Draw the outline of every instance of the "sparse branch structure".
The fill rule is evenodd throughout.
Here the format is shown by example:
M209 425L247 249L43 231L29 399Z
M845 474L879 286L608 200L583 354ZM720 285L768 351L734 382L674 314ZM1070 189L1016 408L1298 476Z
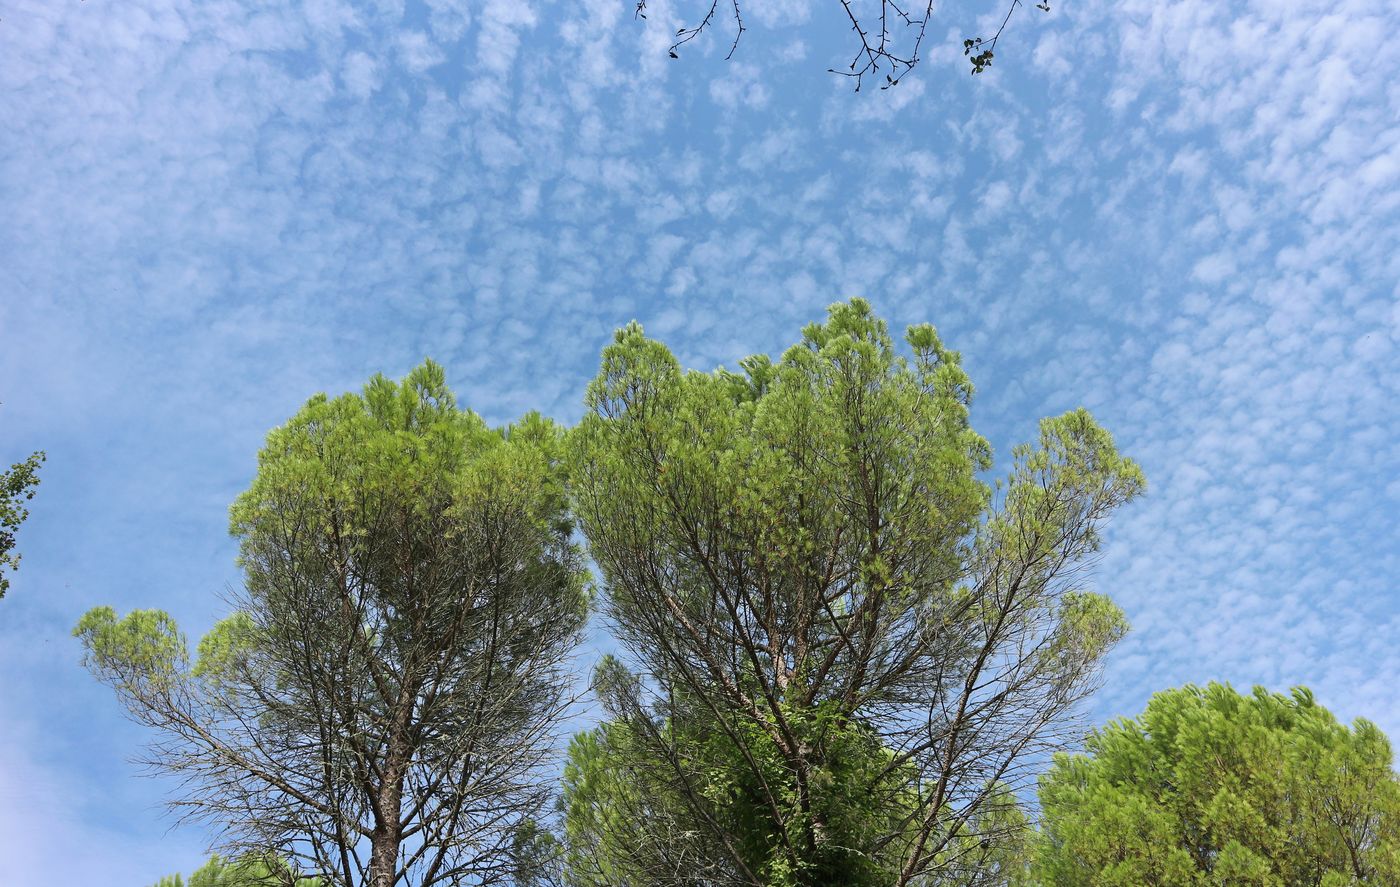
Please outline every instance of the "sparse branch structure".
M840 5L839 18L854 36L850 62L846 66L830 68L828 72L853 79L857 93L872 78L884 89L897 85L922 59L925 38L934 15L934 0L834 0L830 6ZM740 0L703 0L693 22L678 29L668 51L671 58L678 58L680 50L707 31L722 27L721 20L728 20L733 33L725 59L734 57L742 36L747 31ZM996 45L1017 9L1022 5L1021 0L1011 0L998 29L989 39L979 36L964 39L963 48L975 75L991 65ZM646 19L650 0L637 0L634 13L637 18ZM1040 0L1034 7L1046 12L1050 11L1049 0Z
M512 877L515 835L539 815L551 793L542 773L554 748L553 730L569 708L569 657L582 629L587 606L581 555L572 544L558 465L561 432L538 416L500 432L456 407L439 367L428 362L400 384L376 376L361 395L314 399L286 425L273 431L260 457L257 479L231 511L246 579L234 613L202 639L193 662L172 619L156 611L136 611L120 621L108 607L89 612L78 626L90 670L114 687L135 719L157 729L149 763L184 782L174 808L215 827L225 853L276 853L329 885L380 887L504 883Z
M977 477L991 463L987 444L967 424L972 385L930 326L911 327L905 358L864 301L834 305L827 323L811 325L777 364L759 355L740 362L744 372L684 373L668 350L631 325L606 350L571 448L575 507L606 583L608 615L631 663L605 662L595 682L612 720L575 744L565 785L570 861L577 883L599 885L882 885L987 884L1027 825L1014 800L1034 764L1063 742L1076 702L1095 684L1099 659L1126 628L1109 599L1079 589L1107 515L1142 489L1142 475L1083 410L1043 421L1038 445L1018 447L1008 482L990 490Z

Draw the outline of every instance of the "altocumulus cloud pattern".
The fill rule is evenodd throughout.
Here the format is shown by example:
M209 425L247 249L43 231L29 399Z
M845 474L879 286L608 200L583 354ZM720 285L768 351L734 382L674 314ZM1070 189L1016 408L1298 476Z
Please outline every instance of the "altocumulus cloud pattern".
M1400 530L1400 40L1400 11L1360 0L1086 0L1016 17L989 72L969 79L959 40L995 29L998 4L952 3L939 13L926 62L896 90L852 95L848 81L822 73L845 51L844 33L819 3L749 0L745 39L729 63L724 32L695 42L674 62L665 49L694 4L652 2L643 23L624 0L85 0L3 0L0 28L0 458L48 449L43 492L22 538L26 558L0 620L0 882L36 885L59 859L73 883L139 884L198 861L203 836L169 828L158 804L170 785L124 778L143 737L80 669L68 628L88 605L162 606L195 631L219 615L218 590L237 580L224 509L250 477L260 437L314 391L355 388L373 371L401 374L427 354L445 363L461 398L494 422L536 408L572 420L610 330L636 317L696 369L783 347L832 300L865 294L896 326L929 319L964 357L980 392L973 416L1002 456L1044 415L1085 404L1145 466L1151 491L1114 526L1094 582L1124 605L1135 630L1113 656L1089 719L1137 712L1151 691L1189 681L1310 685L1341 717L1367 716L1400 735Z

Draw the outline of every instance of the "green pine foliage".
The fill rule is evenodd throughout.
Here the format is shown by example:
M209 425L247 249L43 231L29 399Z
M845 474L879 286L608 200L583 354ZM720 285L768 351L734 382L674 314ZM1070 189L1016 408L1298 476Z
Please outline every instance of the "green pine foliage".
M1287 695L1212 684L1158 692L1141 715L1097 729L1079 754L1058 753L1040 779L1038 824L1021 802L1035 770L1076 735L1066 727L1128 623L1116 604L1079 583L1109 514L1144 490L1143 475L1083 409L1041 421L1038 441L1015 448L1008 478L989 486L990 447L970 426L971 381L930 325L910 327L901 346L862 299L836 305L776 361L760 354L740 360L741 371L692 372L634 323L616 333L572 431L535 414L500 430L455 405L441 368L428 361L400 384L376 376L359 396L317 397L267 439L256 480L231 511L247 581L241 608L210 630L193 653L167 613L94 607L77 625L89 668L114 688L136 717L174 739L160 763L197 789L179 802L251 848L375 844L374 861L357 872L320 849L300 871L278 857L212 858L194 874L164 876L154 887L314 887L376 883L504 883L524 887L1343 887L1400 884L1400 787L1386 735L1365 719L1342 725L1302 687ZM603 657L593 681L607 718L569 743L554 821L547 814L548 731L564 711L567 656L593 603L574 518L600 574L606 616L628 659ZM0 475L0 596L19 557L10 553L42 453ZM448 864L398 870L397 855L437 841Z
M901 344L863 299L836 304L777 360L759 354L739 361L741 371L687 372L669 349L633 324L617 332L586 395L587 413L569 437L570 481L576 514L603 579L605 612L629 660L605 662L594 683L611 721L575 742L564 791L572 878L580 885L758 884L791 886L977 884L1005 845L1026 835L1009 810L1035 750L1056 746L1064 716L1093 685L1099 660L1127 628L1111 600L1078 587L1076 569L1097 550L1101 522L1143 489L1142 474L1083 409L1042 421L1038 442L1015 448L1010 476L997 487L982 482L991 450L969 423L972 385L960 362L929 325L910 326Z
M287 864L280 860L269 861L258 857L248 857L237 860L230 860L215 854L200 868L193 873L187 883L179 873L161 878L153 887L321 887L322 883L318 878L297 876Z
M1036 871L1045 887L1278 887L1400 884L1400 784L1391 768L1392 750L1383 732L1365 719L1343 726L1302 687L1285 696L1257 688L1249 696L1214 682L1204 688L1189 686L1156 694L1140 718L1116 721L1090 736L1085 754L1059 755L1039 788L1045 823Z
M427 360L400 382L374 376L359 394L313 397L291 420L269 433L253 483L230 510L244 578L232 612L191 648L171 616L158 610L136 610L121 618L110 606L91 609L74 629L86 649L84 663L154 735L149 762L179 780L180 795L171 802L186 818L207 823L219 848L283 848L296 862L343 885L411 883L416 887L473 882L510 866L516 831L548 804L553 727L570 710L571 656L590 608L587 576L568 512L562 467L563 429L534 413L506 428L492 428L455 400L441 367ZM195 875L210 887L287 874L238 862Z
M23 461L12 465L8 471L0 472L0 598L3 598L10 585L10 581L6 573L17 570L21 559L20 554L14 551L17 531L30 514L26 503L34 497L39 482L38 471L46 457L44 452L36 452Z

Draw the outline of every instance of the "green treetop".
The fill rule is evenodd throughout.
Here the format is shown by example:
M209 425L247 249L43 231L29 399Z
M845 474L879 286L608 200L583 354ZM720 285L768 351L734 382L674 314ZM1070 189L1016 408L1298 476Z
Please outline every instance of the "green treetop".
M234 612L201 639L194 660L173 620L163 612L138 610L121 619L108 607L92 609L76 626L92 673L113 687L134 717L158 731L151 762L181 779L176 808L220 829L220 845L234 852L274 853L340 887L459 884L509 867L518 826L531 821L550 796L540 773L549 765L553 729L569 708L570 654L582 631L588 603L581 552L574 546L561 473L562 429L536 415L499 430L456 405L440 367L428 361L399 383L378 375L358 394L313 397L288 423L270 432L253 483L231 509L245 581Z
M1058 746L1067 714L1094 682L1099 658L1126 630L1122 615L1107 598L1084 591L1077 581L1109 513L1143 489L1142 475L1084 410L1042 421L1037 445L1017 447L1007 482L991 489L977 475L991 465L988 445L968 424L972 386L958 358L928 325L910 327L900 348L866 302L838 303L776 362L763 355L740 360L741 372L686 372L667 348L633 325L619 331L587 393L587 413L569 438L575 509L606 584L606 610L636 674L614 659L604 663L595 681L612 722L577 742L565 786L571 875L577 883L822 885L972 883L1024 824L1006 811L1035 754Z
M1303 688L1286 697L1257 688L1247 696L1214 682L1204 688L1189 686L1156 694L1140 718L1117 721L1090 736L1085 754L1058 756L1039 788L1044 820L1037 870L1045 887L1276 887L1400 884L1400 786L1391 768L1391 745L1375 725L1363 720L1343 726Z

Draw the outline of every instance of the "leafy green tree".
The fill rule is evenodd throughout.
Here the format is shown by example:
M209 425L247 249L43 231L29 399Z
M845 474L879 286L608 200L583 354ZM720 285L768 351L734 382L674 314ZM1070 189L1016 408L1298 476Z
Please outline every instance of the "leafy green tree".
M44 451L34 453L25 460L12 465L8 471L0 472L0 598L3 598L10 585L10 579L4 574L17 570L21 559L20 555L14 551L17 531L30 513L25 504L34 497L39 482L38 471L46 457Z
M564 835L563 880L571 887L638 887L650 883L702 884L715 882L713 861L717 854L709 835L692 830L686 793L676 790L668 768L652 758L623 723L609 722L575 736L570 745L561 795Z
M1039 787L1044 823L1036 874L1046 887L1227 887L1337 886L1400 883L1400 784L1391 768L1392 754L1388 740L1374 724L1358 719L1350 728L1341 724L1302 687L1285 696L1257 688L1247 696L1214 682L1204 688L1189 686L1156 694L1140 718L1116 721L1089 737L1086 754L1059 755Z
M562 883L562 848L557 836L546 824L534 819L526 819L519 822L512 837L512 858L510 884L514 887L554 887Z
M108 607L91 610L76 626L92 673L115 689L133 717L159 731L151 762L182 780L175 808L216 827L229 854L274 853L319 875L327 884L385 886L496 882L508 876L516 827L534 817L550 796L540 771L548 764L554 727L568 711L569 657L582 632L588 604L582 555L574 544L560 470L562 431L537 415L499 431L456 405L440 367L428 361L399 384L377 375L359 395L313 397L291 421L269 433L252 487L232 506L231 529L240 540L245 581L234 613L205 635L191 663L184 637L167 614L140 609L121 619Z
M564 882L574 887L601 887L658 883L707 885L726 881L716 877L712 857L724 851L691 830L686 793L676 790L667 769L633 746L630 731L613 721L576 736L571 744L564 776ZM1035 833L1012 793L997 791L978 814L977 821L940 853L936 883L980 887L1029 887L1029 858ZM841 803L827 803L828 817L845 816L831 830L841 834L869 834L876 817L885 816L884 828L898 827L887 818L913 805L874 805L864 798L842 795L861 788L858 777L877 768L890 757L882 748L865 748L830 767L837 775L827 796L841 798ZM770 833L763 811L754 809L751 791L737 791L733 782L743 771L721 758L704 788L717 802L710 812L736 836L743 852L760 856L764 837ZM849 860L836 871L834 865L817 875L831 884L881 884L886 875L873 861ZM710 743L688 742L689 753L705 747L729 751L722 737L711 737Z
M612 721L576 743L566 784L566 834L576 882L616 884L923 885L976 877L1012 829L1004 812L1036 756L1060 745L1068 713L1094 682L1100 657L1125 631L1124 618L1108 599L1077 587L1105 517L1143 488L1138 467L1117 453L1110 437L1082 409L1042 422L1039 445L1018 447L1009 480L992 489L977 478L990 464L989 448L967 423L972 384L930 325L910 327L902 354L865 301L836 305L776 362L759 355L740 361L743 372L684 372L670 351L634 324L618 332L587 395L587 413L569 439L575 508L605 582L607 613L636 673L610 659L594 681Z
M280 860L270 862L260 857L246 857L233 862L216 854L210 858L206 864L192 874L188 883L178 874L161 878L153 887L321 887L321 879L297 877L286 863Z

